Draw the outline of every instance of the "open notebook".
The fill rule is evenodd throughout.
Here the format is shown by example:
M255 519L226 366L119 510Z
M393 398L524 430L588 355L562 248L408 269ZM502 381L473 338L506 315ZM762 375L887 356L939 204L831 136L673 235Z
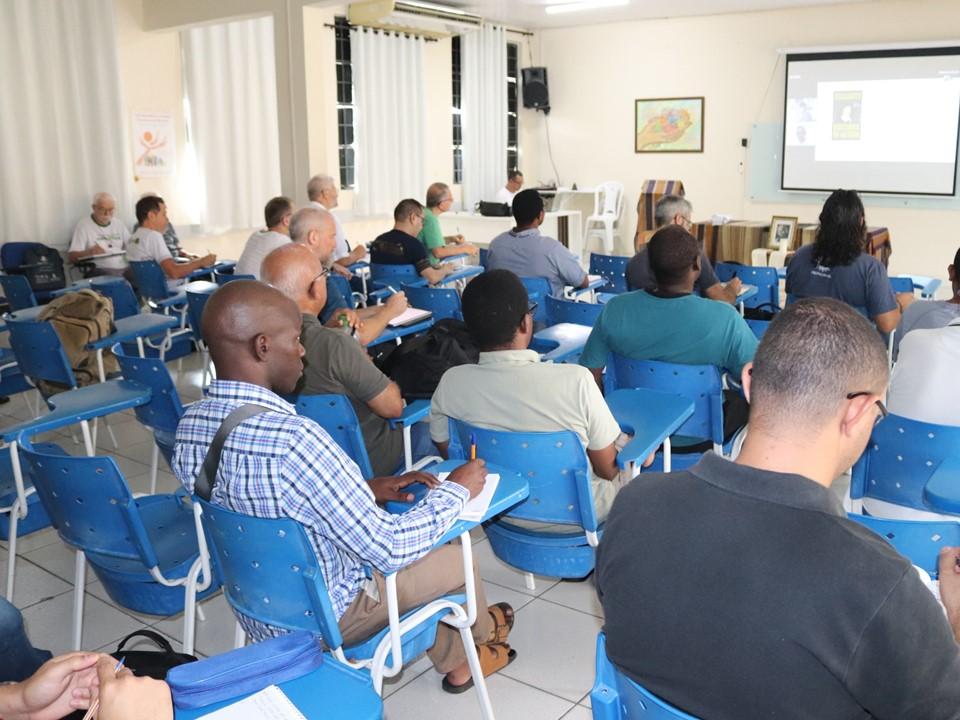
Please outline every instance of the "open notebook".
M201 716L198 720L306 720L305 717L280 688L275 685L271 685L264 689L228 706L209 714Z
M432 316L432 312L428 310L424 310L415 308L407 308L403 313L389 321L389 327L406 327L424 321Z
M496 492L500 479L499 474L486 474L484 489L475 497L468 501L458 517L458 519L478 522L482 520L489 507ZM441 473L437 476L440 481L446 480L450 473Z

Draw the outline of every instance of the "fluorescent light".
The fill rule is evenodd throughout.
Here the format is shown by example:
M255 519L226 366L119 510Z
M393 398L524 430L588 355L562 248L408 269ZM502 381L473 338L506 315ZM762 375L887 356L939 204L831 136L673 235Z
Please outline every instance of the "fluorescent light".
M571 2L563 4L550 5L545 8L545 12L549 15L592 10L599 8L616 7L628 5L630 0L585 0L580 2Z

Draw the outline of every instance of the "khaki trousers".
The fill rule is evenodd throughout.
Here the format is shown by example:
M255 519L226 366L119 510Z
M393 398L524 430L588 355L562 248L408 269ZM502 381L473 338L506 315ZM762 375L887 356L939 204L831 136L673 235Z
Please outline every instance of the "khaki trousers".
M464 592L464 577L461 545L442 546L398 572L396 585L400 615L444 595ZM382 574L375 571L372 579L377 589L360 592L338 622L346 646L362 641L388 625L386 581ZM459 630L441 622L438 625L435 644L427 653L437 672L445 674L466 663L466 657ZM471 629L475 643L483 644L493 631L493 621L488 611L484 589L474 560L473 571L477 603L477 619Z

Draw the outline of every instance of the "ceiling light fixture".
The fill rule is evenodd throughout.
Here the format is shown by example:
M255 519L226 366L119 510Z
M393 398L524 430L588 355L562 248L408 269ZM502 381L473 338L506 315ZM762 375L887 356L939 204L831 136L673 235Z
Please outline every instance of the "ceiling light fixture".
M562 4L549 5L545 8L545 12L549 15L585 11L601 8L616 7L624 6L629 4L629 0L584 0L577 2L570 2Z

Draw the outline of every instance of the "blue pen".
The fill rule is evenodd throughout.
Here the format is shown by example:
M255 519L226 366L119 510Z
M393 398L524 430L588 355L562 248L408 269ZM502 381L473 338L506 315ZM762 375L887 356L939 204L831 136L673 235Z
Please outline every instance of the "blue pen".
M477 460L477 439L475 433L470 433L470 460Z

